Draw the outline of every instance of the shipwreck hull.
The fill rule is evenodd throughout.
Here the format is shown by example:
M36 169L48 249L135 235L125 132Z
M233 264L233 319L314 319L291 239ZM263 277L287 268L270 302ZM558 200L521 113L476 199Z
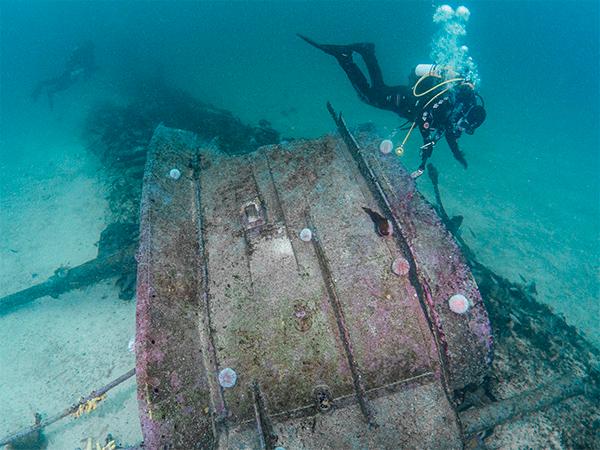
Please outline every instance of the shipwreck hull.
M453 391L481 381L491 361L491 338L489 322L476 285L458 247L429 204L416 192L414 183L394 156L380 154L369 135L360 140L362 151L334 137L263 147L251 155L227 156L187 132L159 127L151 141L144 178L138 258L136 370L144 444L149 448L400 448L461 448L461 431L453 403ZM365 207L388 217L394 229L390 236L380 236ZM472 305L467 314L456 314L448 307L448 299L457 293L466 296ZM233 387L222 387L217 376L226 367L234 370L238 379ZM302 229L312 230L312 240L299 239ZM170 176L170 170L177 169L182 176Z

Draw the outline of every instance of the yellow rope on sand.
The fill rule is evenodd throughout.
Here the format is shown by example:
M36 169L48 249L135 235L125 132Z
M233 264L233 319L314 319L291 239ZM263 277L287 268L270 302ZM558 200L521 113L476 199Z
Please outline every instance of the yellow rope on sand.
M89 412L97 406L98 402L105 398L107 392L135 375L135 369L131 369L106 385L92 392L89 396L82 398L76 403L70 406L61 412L54 415L43 420L38 420L36 414L36 424L26 427L5 437L0 437L0 447L18 440L39 430L43 429L47 426L56 422L61 419L71 415L77 417L86 412ZM87 411L85 406L91 399L93 406L89 406ZM80 406L84 406L83 410Z
M90 413L92 411L97 408L99 402L106 398L106 393L99 396L92 398L86 402L80 405L77 410L72 413L73 417L78 418L84 414Z
M92 438L88 438L86 444L85 450L115 450L116 448L116 444L114 440L109 441L105 446L103 446L98 442L95 443L95 447Z

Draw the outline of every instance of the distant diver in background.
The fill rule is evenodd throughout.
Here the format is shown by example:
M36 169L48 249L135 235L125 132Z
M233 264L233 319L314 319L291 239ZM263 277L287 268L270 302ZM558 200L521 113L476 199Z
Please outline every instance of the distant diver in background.
M381 70L375 55L374 43L358 43L347 45L322 45L300 34L298 36L313 46L334 57L345 72L361 100L374 107L391 111L413 123L408 134L396 151L400 155L412 129L418 124L424 143L421 149L421 165L410 175L414 178L419 177L424 171L427 159L431 156L436 143L444 136L455 158L466 168L467 164L464 154L459 148L457 141L463 132L471 135L484 122L486 114L481 96L475 92L474 85L452 71L432 64L417 65L408 78L412 86L388 86L384 83ZM361 56L367 68L370 83L353 59L354 52Z
M44 91L47 96L51 110L53 107L53 96L58 92L66 90L78 81L83 79L87 80L97 68L95 63L94 46L92 42L88 41L83 44L75 48L69 57L64 70L59 76L40 81L36 86L32 94L32 98L35 102Z

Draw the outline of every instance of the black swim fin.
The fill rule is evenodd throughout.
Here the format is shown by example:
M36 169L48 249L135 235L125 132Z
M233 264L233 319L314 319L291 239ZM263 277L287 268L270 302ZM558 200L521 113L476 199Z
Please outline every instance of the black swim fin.
M352 45L342 45L324 44L320 44L305 36L301 34L297 33L297 36L304 40L309 44L315 47L328 54L333 56L338 59L346 59L352 57L353 47Z

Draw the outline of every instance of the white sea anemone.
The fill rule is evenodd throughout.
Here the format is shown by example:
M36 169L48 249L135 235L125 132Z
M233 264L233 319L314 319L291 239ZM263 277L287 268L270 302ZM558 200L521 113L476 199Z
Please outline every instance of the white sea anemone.
M460 48L460 49L463 53L467 53L469 49L468 48L466 45L462 45Z
M312 239L312 232L309 228L305 228L303 229L302 229L299 235L300 239L305 242L310 242Z
M451 297L448 301L449 306L452 311L457 314L465 314L470 308L470 303L468 299L464 295L460 294L456 294Z
M433 20L435 23L442 22L446 21L450 19L454 16L454 11L451 6L447 5L440 5L436 10L433 17Z
M456 16L460 18L465 21L468 21L470 16L470 12L468 8L464 6L459 6L456 10L455 12Z
M392 150L393 147L393 143L390 139L386 139L381 141L379 148L382 154L389 154Z
M235 386L237 381L237 375L235 371L230 368L224 368L219 372L218 377L219 384L224 388L231 388Z
M393 261L392 265L392 269L393 273L399 276L404 276L408 274L410 269L410 265L406 259L402 257L398 257Z
M174 168L170 170L169 175L171 179L177 180L180 178L181 174L181 173L178 169Z

